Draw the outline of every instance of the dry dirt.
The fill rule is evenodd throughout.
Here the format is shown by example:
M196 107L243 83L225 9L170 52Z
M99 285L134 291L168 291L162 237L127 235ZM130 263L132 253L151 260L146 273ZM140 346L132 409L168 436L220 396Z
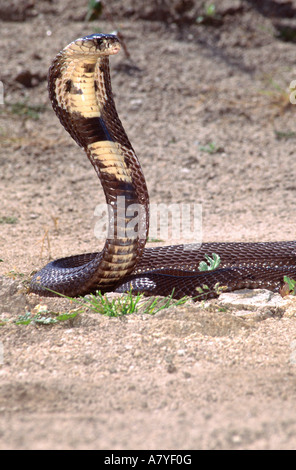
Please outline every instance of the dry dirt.
M295 239L295 107L289 102L289 83L296 78L295 51L296 1L218 1L215 18L207 18L201 2L171 1L169 11L153 9L158 2L108 1L113 21L106 14L92 23L84 22L88 1L53 0L1 2L0 75L4 90L4 104L0 106L1 247L0 256L0 338L4 356L0 369L0 449L7 449L287 449L296 447L296 313L270 311L262 315L238 315L236 310L198 304L168 309L154 316L135 314L124 318L109 318L87 312L70 321L52 325L17 325L14 321L39 302L56 311L67 311L74 306L66 301L41 299L18 291L17 286L51 258L97 250L103 245L93 235L95 206L103 201L103 194L88 160L62 128L51 109L46 90L46 74L51 61L58 51L77 37L99 31L110 32L116 27L121 33L132 60L122 52L111 61L113 86L118 112L143 166L152 202L199 202L203 208L203 241L235 241L284 240ZM192 20L198 16L205 16L199 25Z

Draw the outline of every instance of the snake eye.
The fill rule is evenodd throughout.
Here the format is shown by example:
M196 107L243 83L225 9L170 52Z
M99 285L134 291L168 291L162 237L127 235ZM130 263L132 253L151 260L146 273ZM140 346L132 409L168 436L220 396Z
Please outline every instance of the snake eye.
M109 47L109 43L107 39L102 39L100 42L99 47L100 45L101 50L104 50L108 48Z
M106 38L96 38L97 40L97 47L101 52L108 50L110 47L110 41Z

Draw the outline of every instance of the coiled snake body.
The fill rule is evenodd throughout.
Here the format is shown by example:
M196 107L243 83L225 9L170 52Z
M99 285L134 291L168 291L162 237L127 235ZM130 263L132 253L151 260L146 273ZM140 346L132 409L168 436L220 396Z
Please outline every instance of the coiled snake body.
M197 288L205 284L211 289L218 282L231 290L261 287L276 291L282 284L284 275L296 278L296 242L248 243L206 243L196 248L189 249L181 245L156 248L145 248L149 222L149 197L141 167L117 114L111 88L109 66L109 55L116 54L120 48L120 43L115 35L96 34L77 39L71 43L56 56L49 70L48 79L48 89L53 108L65 128L76 142L84 149L102 183L107 203L112 209L112 236L108 235L102 251L63 258L49 263L34 276L31 282L30 291L40 295L51 296L54 292L75 297L100 290L124 292L132 287L134 292L143 292L147 294L168 295L173 292L175 298L197 295ZM126 207L133 203L142 208L139 224L141 228L136 236L131 236L126 228L131 220L127 210L124 217L119 214L118 197L124 195ZM199 272L198 267L205 255L215 252L221 257L221 263L218 269L207 272Z

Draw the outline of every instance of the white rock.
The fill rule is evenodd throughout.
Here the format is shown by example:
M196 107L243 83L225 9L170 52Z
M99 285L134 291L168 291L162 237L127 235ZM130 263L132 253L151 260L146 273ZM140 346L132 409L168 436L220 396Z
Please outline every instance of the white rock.
M271 308L273 309L286 306L287 302L280 294L272 292L268 290L262 289L256 289L252 290L248 289L244 289L233 292L224 293L219 296L218 302L221 306L228 307L235 307L241 310L252 310L260 308Z

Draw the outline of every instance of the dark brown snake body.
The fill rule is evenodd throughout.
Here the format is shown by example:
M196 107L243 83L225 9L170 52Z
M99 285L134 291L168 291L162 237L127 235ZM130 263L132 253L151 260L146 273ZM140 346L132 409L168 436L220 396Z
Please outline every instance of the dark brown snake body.
M121 46L115 35L97 34L78 39L71 43L56 56L49 70L48 79L48 89L53 108L65 128L76 142L83 148L101 180L107 203L112 209L112 226L116 227L112 236L108 236L102 251L63 258L50 263L34 275L29 290L40 295L51 296L57 293L75 297L97 291L105 292L109 291L126 292L132 287L134 292L143 292L148 295L169 295L173 292L175 299L186 295L196 297L200 286L206 285L212 290L216 283L227 286L228 290L263 287L272 290L279 290L285 275L296 278L296 242L228 243L206 243L188 248L183 245L145 248L148 233L149 209L149 197L141 167L117 114L112 94L109 67L109 56L118 52ZM139 221L141 228L136 236L131 236L126 229L132 218L126 210L125 218L119 215L118 196L124 196L126 207L133 203L143 208ZM218 269L202 273L197 269L205 254L217 253L222 260Z

